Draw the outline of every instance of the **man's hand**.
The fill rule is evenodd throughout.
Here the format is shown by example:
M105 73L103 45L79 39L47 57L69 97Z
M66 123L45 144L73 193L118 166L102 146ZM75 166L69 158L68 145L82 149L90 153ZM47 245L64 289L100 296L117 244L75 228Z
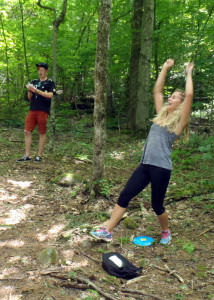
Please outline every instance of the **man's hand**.
M35 85L28 83L30 84L28 84L25 86L29 89L27 90L34 93L37 93L37 89L33 86Z
M57 96L58 95L61 95L63 92L63 90L60 90L56 91Z
M187 76L189 72L191 72L191 74L194 68L194 64L192 63L187 63L186 66L186 74Z
M174 60L172 59L166 59L168 60L164 63L163 67L166 67L168 69L172 68L174 65Z

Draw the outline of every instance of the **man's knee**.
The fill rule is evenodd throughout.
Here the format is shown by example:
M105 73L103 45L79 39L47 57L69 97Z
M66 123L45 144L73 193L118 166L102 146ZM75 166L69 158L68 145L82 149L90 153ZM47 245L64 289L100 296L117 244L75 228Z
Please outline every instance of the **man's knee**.
M31 136L32 132L28 130L24 130L25 136L27 137Z

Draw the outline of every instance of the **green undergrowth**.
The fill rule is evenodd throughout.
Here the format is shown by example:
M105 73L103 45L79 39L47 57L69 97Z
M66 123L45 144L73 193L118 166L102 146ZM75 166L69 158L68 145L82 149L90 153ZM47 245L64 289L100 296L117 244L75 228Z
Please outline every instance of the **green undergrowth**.
M66 228L67 229L75 228L85 224L88 222L89 222L92 220L96 220L102 222L106 221L109 217L109 216L110 215L105 212L99 211L101 212L87 212L83 211L82 213L78 215L74 214L68 214L66 217L66 218L69 222Z
M198 196L206 194L212 193L214 189L214 178L212 170L214 169L214 137L205 135L201 136L196 134L191 134L189 143L184 143L181 141L174 145L172 155L173 168L170 183L167 194L167 200L170 202L183 199L193 199ZM123 186L133 171L139 164L146 139L141 138L132 131L127 131L124 126L120 132L117 127L111 126L112 122L111 119L109 127L107 119L107 135L105 157L105 168L106 172L102 184L103 185L102 194L108 198L110 197L112 190L116 185ZM55 151L63 155L90 163L92 163L93 157L93 137L94 133L93 126L93 116L85 114L78 121L75 117L64 119L64 129L62 133L58 133L59 141L62 139L58 144ZM204 212L213 207L213 202L206 199L207 208L204 208Z

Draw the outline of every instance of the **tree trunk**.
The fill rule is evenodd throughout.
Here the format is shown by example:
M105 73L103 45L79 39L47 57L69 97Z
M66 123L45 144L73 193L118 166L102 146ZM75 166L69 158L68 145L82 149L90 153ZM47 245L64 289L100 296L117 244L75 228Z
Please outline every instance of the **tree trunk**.
M112 86L112 84L110 83L108 83L107 94L107 115L109 116L113 116L115 111L113 101Z
M142 26L142 39L140 56L139 71L139 80L137 101L136 114L136 128L138 131L142 131L143 135L146 135L147 131L149 116L149 98L150 76L150 66L152 54L152 38L153 32L154 10L154 0L144 0L144 8Z
M139 64L140 55L141 43L142 19L143 11L143 0L134 0L133 6L132 29L132 44L131 48L130 69L129 82L128 91L129 101L128 122L127 127L130 129L134 129L135 127L136 112L137 92L138 86Z
M64 19L66 12L67 4L67 0L63 0L63 7L59 17L57 19L56 14L56 9L50 7L44 6L41 4L41 0L37 1L37 5L44 9L48 9L54 12L53 31L53 80L56 85L57 75L57 41L58 29L60 25ZM56 98L54 95L51 101L50 118L50 124L49 143L49 151L53 151L54 146L55 132L55 126L56 128L55 121L55 106Z
M11 113L10 100L10 91L9 87L10 89L9 82L9 65L8 48L7 41L4 29L4 25L2 16L0 13L1 25L3 34L3 38L5 43L5 50L6 66L6 74L7 90L7 95L8 109L9 113Z
M50 123L49 138L49 142L48 147L49 145L49 149L52 153L54 147L55 133L56 127L55 116L55 112L56 96L54 95L51 101L50 116ZM54 21L53 28L53 80L55 83L56 85L57 73L57 42L58 28L55 24L55 22Z
M24 25L23 10L23 6L21 0L19 0L20 10L21 14L21 18L22 34L23 41L24 53L25 63L27 75L28 82L30 81L29 70L27 58L26 45L25 32Z
M96 57L94 78L95 86L95 92L94 115L94 143L93 164L93 168L91 182L91 195L95 195L99 193L100 189L100 180L102 179L104 168L104 159L106 139L106 118L107 90L108 68L108 58L109 42L110 28L111 12L112 0L102 0L101 5L99 12L99 17L97 39Z

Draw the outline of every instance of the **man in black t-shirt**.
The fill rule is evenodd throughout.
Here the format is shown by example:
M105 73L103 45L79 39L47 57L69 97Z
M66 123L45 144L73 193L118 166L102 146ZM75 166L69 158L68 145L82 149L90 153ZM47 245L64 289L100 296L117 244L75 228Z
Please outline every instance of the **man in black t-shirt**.
M40 79L33 80L26 86L28 89L28 98L30 102L30 110L26 118L25 123L25 144L26 152L24 156L16 162L20 162L29 161L31 160L30 156L31 152L32 136L32 132L38 124L38 130L40 134L39 143L39 147L38 154L34 161L37 162L42 162L42 153L44 149L46 138L46 126L50 109L51 104L51 100L54 94L56 94L55 85L53 81L47 78L48 69L48 65L45 63L40 63L35 65L37 66Z

